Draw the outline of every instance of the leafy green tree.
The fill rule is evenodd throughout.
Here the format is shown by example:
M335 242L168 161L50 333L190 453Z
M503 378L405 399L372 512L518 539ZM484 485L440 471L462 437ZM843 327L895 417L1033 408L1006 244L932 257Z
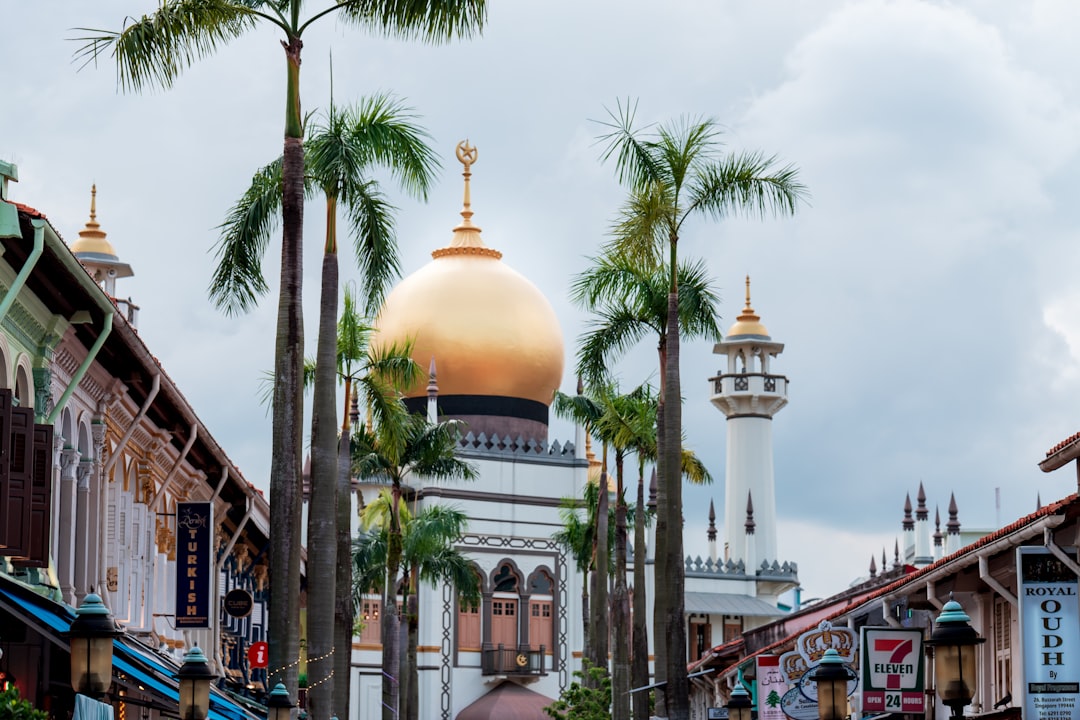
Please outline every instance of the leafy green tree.
M581 618L584 642L583 647L583 658L592 658L592 634L590 624L590 597L589 588L594 559L595 547L596 514L599 501L599 492L598 485L587 481L581 502L575 498L563 498L559 511L562 528L552 535L553 540L561 545L574 559L576 571L581 573L585 580L582 584ZM578 511L584 506L585 517Z
M304 121L300 99L300 70L303 33L315 22L331 15L357 28L385 35L436 43L480 32L486 19L486 0L327 0L305 17L301 10L315 4L296 0L162 0L156 10L137 19L127 18L121 31L87 29L75 56L89 63L108 53L115 60L120 88L137 92L149 87L169 88L185 68L256 28L268 25L279 31L286 62L284 141L281 172L283 233L274 374L277 380L273 397L270 490L273 533L269 554L273 587L267 628L270 641L270 682L283 681L296 698L296 659L299 649L300 524L301 512L300 482L302 459L301 429L303 417L301 395L304 344L302 316L302 244L304 181ZM254 283L222 305L229 312L247 310L268 287ZM250 271L259 265L254 259L243 266ZM327 720L330 714L321 712L313 720Z
M405 597L408 645L400 683L402 698L401 717L415 720L419 717L418 676L418 634L420 613L418 586L423 581L435 587L444 582L455 588L460 602L476 606L481 600L479 580L470 558L453 546L464 534L468 521L464 513L453 508L440 505L429 506L412 516L402 502L399 512L402 525L402 564L404 571L401 584ZM358 604L359 597L373 587L381 589L386 570L387 533L389 524L391 496L385 489L375 501L367 505L363 514L363 525L368 531L356 540L352 565L363 570L358 572L361 581L353 586L354 604Z
M397 417L391 422L377 422L372 428L358 427L354 432L352 442L352 465L358 477L381 480L390 484L391 501L388 522L386 574L390 579L400 577L403 553L402 526L398 512L405 482L413 476L434 480L475 479L477 472L473 466L455 455L461 423L453 420L432 424L421 414ZM398 611L395 602L386 603L382 617L383 661L383 720L397 720L399 707L398 687L393 678L400 673L400 644Z
M781 698L776 690L771 690L765 700L766 704L773 708L777 707L781 703Z
M17 685L12 684L0 691L0 720L48 720L48 713L34 708L33 704L28 700L21 698Z
M681 457L682 426L681 405L678 245L684 222L702 213L718 220L739 213L760 217L770 214L793 214L806 193L794 166L777 167L776 159L757 153L720 154L719 128L712 119L689 119L642 129L635 127L635 106L618 104L600 140L606 144L602 159L614 161L617 179L629 190L611 245L619 253L646 267L660 266L666 253L669 282L664 367L660 391L656 564L654 625L657 637L656 659L657 679L666 682L658 697L658 713L674 720L689 720L689 689L686 666L686 636L684 604L685 574L683 559L681 467L670 459Z
M325 200L326 226L322 269L319 326L313 376L314 393L311 438L311 466L306 565L310 574L328 580L309 585L307 639L310 662L309 707L313 715L333 714L331 708L348 699L347 682L338 693L332 672L338 664L334 638L337 598L336 585L339 484L339 440L336 410L336 382L339 369L338 316L339 275L337 230L339 207L345 212L368 307L377 306L398 272L399 263L391 208L372 174L376 169L388 169L404 190L424 200L438 163L411 111L391 96L379 94L342 109L334 105L308 132L306 164L307 195L320 193ZM256 172L253 182L227 215L217 249L218 263L210 286L215 298L224 303L265 282L261 272L262 260L282 204L282 157ZM342 519L349 521L347 508Z
M577 678L560 694L560 698L544 709L545 714L558 720L612 720L611 703L612 692L611 681L605 668L593 666L587 659L583 661L583 671L574 671L573 675Z

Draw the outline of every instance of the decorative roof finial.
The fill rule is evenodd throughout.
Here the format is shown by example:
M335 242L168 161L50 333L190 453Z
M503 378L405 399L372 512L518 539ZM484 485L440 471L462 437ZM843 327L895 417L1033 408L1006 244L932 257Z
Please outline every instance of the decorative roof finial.
M96 219L96 183L92 183L92 196L90 214L90 219L91 223L95 223Z
M877 571L876 565L876 561L875 556L871 555L869 570L870 579L876 577Z
M928 509L926 505L926 495L922 481L920 481L917 496L916 518L921 521L924 521L928 519Z
M935 531L933 536L934 547L941 547L943 543L943 535L941 528L940 509L936 505L935 512Z
M438 394L438 391L435 356L432 356L430 361L429 374L429 382L427 388L428 396L431 397Z
M904 514L902 526L904 530L914 530L914 520L912 516L912 506L910 498L910 493L905 495Z
M745 531L747 535L751 535L755 534L756 524L754 518L754 513L752 501L752 493L748 491L747 509L746 511L747 515L745 525Z
M472 223L471 194L470 186L471 166L477 161L478 153L477 148L470 145L468 139L456 145L456 157L463 164L464 192L463 208L460 214L463 219L453 230L453 234L449 246L432 251L432 258L438 258L450 255L467 255L488 257L499 259L503 256L499 251L486 247L480 236L481 228Z
M708 517L709 519L709 525L707 531L707 539L711 542L716 540L717 532L715 522L716 517L713 500L711 498Z
M471 210L470 185L471 171L471 165L477 161L478 156L478 152L476 147L470 145L468 139L459 143L456 147L456 158L463 164L464 168L463 174L464 180L464 198L463 209L461 213L463 220L462 226L471 226L471 218L473 214Z
M750 276L746 275L745 283L746 287L746 308L752 312L751 304L750 283Z

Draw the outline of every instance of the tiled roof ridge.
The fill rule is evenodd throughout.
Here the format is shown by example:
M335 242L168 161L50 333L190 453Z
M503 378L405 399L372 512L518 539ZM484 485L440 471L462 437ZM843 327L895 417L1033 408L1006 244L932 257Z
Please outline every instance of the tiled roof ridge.
M1074 443L1075 442L1080 439L1080 431L1063 440L1055 445L1046 452L1046 457L1050 457L1055 453Z
M860 600L858 604L862 605L888 595L895 590L924 576L957 558L967 555L1044 517L1057 514L1061 510L1075 503L1080 510L1080 495L1073 493L1009 524L950 554L871 593ZM805 631L805 628L781 639L737 661L734 665L724 668L720 674L724 674L750 660L792 642ZM832 621L852 610L849 604L819 621Z
M45 214L32 207L16 201L9 201L8 202L13 205L19 210L24 212L32 217L48 220Z

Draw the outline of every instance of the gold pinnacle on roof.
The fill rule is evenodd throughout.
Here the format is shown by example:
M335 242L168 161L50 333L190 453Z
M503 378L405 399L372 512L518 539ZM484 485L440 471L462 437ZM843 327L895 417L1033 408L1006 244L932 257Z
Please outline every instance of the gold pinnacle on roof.
M737 318L736 323L732 325L727 336L729 340L734 336L745 336L750 335L768 337L768 332L765 327L760 321L760 317L755 312L751 305L750 284L750 277L748 274L745 281L746 289L746 303L742 312Z
M113 261L117 259L115 250L106 238L106 233L100 228L100 224L96 220L96 183L92 185L91 198L90 218L84 229L79 232L79 239L72 244L71 249L77 256L86 253L91 253L101 256L106 256Z
M479 255L499 259L503 256L499 251L486 247L480 237L481 229L472 223L471 197L470 192L471 167L478 159L478 150L466 140L456 145L456 158L463 164L464 192L463 208L461 212L462 222L453 229L453 235L449 246L433 251L432 258L438 258L450 255Z

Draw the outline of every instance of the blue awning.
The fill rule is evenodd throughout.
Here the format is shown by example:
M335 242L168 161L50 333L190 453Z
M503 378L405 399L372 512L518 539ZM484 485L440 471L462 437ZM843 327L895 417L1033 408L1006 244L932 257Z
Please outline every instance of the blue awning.
M174 677L179 668L174 660L159 655L130 637L121 636L114 640L113 664L115 674L122 684L156 696L157 704L172 708L177 707L179 700L178 684ZM65 604L55 602L34 592L26 586L0 574L0 605L8 608L29 624L33 624L38 632L54 644L67 650L69 646L66 633L75 617L74 609ZM227 697L216 688L211 687L209 720L262 720L263 716L253 714Z

